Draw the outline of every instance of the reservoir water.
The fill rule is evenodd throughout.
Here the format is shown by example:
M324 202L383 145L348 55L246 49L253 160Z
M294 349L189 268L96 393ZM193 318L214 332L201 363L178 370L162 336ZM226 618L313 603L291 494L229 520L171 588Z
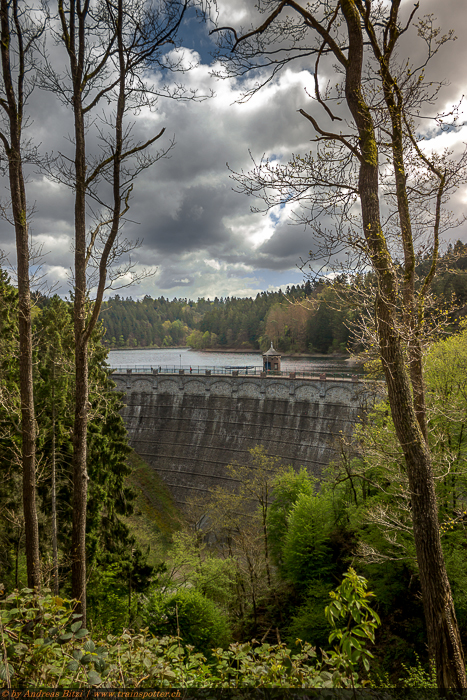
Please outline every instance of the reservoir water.
M109 351L108 364L114 369L139 371L138 369L148 371L152 368L175 372L182 369L196 373L203 372L207 369L236 368L248 368L253 372L262 370L262 353L216 352L205 352L193 350L189 348L146 348L144 349L126 349ZM345 358L316 356L317 357L282 357L282 371L289 372L294 371L298 372L337 374L343 373L356 374L361 372L358 368L349 366L348 362Z

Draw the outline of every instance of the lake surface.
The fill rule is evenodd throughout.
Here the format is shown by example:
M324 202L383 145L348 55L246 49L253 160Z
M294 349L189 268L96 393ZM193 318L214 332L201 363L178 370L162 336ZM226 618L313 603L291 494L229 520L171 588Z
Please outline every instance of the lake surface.
M189 348L157 349L140 349L109 350L108 364L115 369L130 369L134 371L160 367L167 370L176 371L183 369L189 373L190 367L193 372L203 371L207 369L222 368L243 368L247 367L259 371L262 367L262 353L200 352ZM282 370L288 372L292 371L318 373L360 373L358 368L350 367L348 362L344 358L326 357L319 356L302 358L282 358L281 364Z

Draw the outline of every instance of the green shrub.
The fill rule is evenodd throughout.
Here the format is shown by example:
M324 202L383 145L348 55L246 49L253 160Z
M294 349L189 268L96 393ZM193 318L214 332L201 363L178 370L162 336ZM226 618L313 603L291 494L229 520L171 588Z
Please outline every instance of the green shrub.
M313 494L301 493L298 497L290 512L288 519L288 529L285 536L282 553L283 553L284 571L293 583L300 585L307 585L311 581L329 576L332 568L330 541L330 534L332 527L332 509L327 494Z
M300 494L312 495L315 488L316 480L309 475L306 469L302 467L299 472L295 472L291 467L284 473L279 474L275 479L273 489L274 499L269 508L267 520L268 534L268 542L271 555L276 565L281 569L283 565L283 555L282 551L285 538L288 528L288 522L289 514Z
M144 623L154 635L159 636L173 635L180 636L184 644L192 645L196 650L209 656L212 648L228 646L231 637L227 618L214 602L210 600L197 590L183 588L173 593L163 594L157 592L150 598L142 611L142 616Z
M128 687L149 688L226 688L251 687L341 688L362 686L353 668L356 656L372 656L364 650L365 640L353 635L364 632L369 641L373 641L374 615L366 603L365 581L359 577L345 581L333 595L326 613L334 630L331 635L339 641L340 650L318 657L315 650L304 641L294 653L284 644L273 645L251 642L244 644L232 644L224 650L218 646L212 652L209 663L203 654L174 637L155 638L146 627L137 633L130 631L93 640L74 610L77 601L65 600L44 590L40 595L26 588L0 601L0 642L3 652L0 662L0 686L15 688L82 688L93 686L112 688ZM225 621L213 603L194 590L183 589L171 595L153 597L147 606L158 623L173 624L181 629L188 624L189 632L183 639L207 646L228 638ZM346 610L351 615L353 622L349 629L341 630L336 625ZM364 610L362 618L358 620L357 605ZM346 594L349 582L359 584L350 586L350 596Z
M311 584L304 602L298 609L288 625L286 637L288 643L294 645L297 639L303 640L319 648L328 648L329 627L323 615L323 610L329 602L329 587L327 583L317 581Z
M87 608L89 621L94 632L103 632L116 634L122 631L124 627L129 625L128 594L128 586L119 569L119 565L115 563L105 567L100 567L93 571L88 588Z
M329 642L337 642L331 655L335 657L340 657L350 676L361 661L367 673L370 667L370 660L374 657L365 647L367 641L375 643L375 632L380 623L379 615L370 607L368 600L375 596L371 591L367 591L367 582L365 578L357 575L354 569L350 567L343 577L343 581L338 588L330 593L332 601L325 609L326 618L333 629L329 637Z

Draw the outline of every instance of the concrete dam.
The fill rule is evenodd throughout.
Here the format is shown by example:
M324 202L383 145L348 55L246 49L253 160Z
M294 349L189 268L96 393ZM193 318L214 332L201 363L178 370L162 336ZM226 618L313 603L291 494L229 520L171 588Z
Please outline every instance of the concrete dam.
M131 447L157 471L170 489L177 504L182 507L192 493L206 492L216 485L228 486L230 479L224 467L234 461L244 464L250 448L263 444L268 453L297 468L304 466L312 474L319 477L323 470L338 454L336 440L341 433L350 435L359 415L374 395L370 384L355 379L297 378L293 375L282 376L221 375L160 374L156 371L151 375L128 372L124 374L115 372L112 376L119 390L125 393L123 415Z

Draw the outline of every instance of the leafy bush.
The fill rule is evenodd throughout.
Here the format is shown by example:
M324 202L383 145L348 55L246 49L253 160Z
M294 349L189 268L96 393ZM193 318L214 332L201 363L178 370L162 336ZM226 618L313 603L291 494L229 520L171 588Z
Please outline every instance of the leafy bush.
M332 525L332 509L325 494L313 494L301 493L292 508L288 520L288 529L285 536L282 553L285 573L296 585L307 585L311 580L321 578L328 575L332 567L330 544L329 538Z
M315 581L309 587L304 603L301 605L293 616L287 630L287 634L286 638L289 644L294 644L297 639L304 640L314 646L326 649L328 645L329 627L323 614L323 610L329 601L329 587L325 582Z
M8 662L0 661L0 678L4 687L20 688L79 688L93 686L109 688L131 687L146 688L189 688L286 687L307 688L360 687L357 676L353 668L355 651L360 646L362 655L371 656L363 650L364 638L353 635L363 631L372 640L371 623L375 618L366 604L365 580L358 577L358 586L353 586L354 579L350 575L336 591L327 614L335 629L332 636L340 639L340 650L318 658L315 650L305 641L294 654L285 644L272 645L252 642L244 644L231 644L228 649L215 648L209 661L189 644L181 644L179 638L170 637L156 638L146 628L137 633L125 632L119 635L108 635L102 640L92 640L74 610L77 601L64 600L45 591L40 595L28 589L16 592L1 603L0 641ZM207 645L210 624L219 639L226 633L225 624L212 602L205 599L196 591L184 589L164 598L178 601L175 607L175 618L181 628L188 620L194 640ZM335 623L338 618L336 603L342 603L341 610L350 614L353 622L342 637ZM152 599L152 608L157 621L161 622L159 606L164 597L159 595ZM174 612L166 605L166 621ZM360 620L355 610L360 606L364 611ZM350 596L346 593L350 582ZM346 645L351 657L346 656Z
M150 632L158 636L163 636L167 635L180 636L184 644L192 645L196 650L208 655L213 647L224 647L228 645L231 637L227 618L215 604L201 593L194 589L182 588L175 592L163 594L156 592L148 601L141 614L144 622L148 627Z
M398 678L397 684L391 681L386 673L383 677L373 677L369 685L373 688L382 688L393 689L397 688L412 689L437 689L436 674L436 670L433 664L428 668L423 665L416 653L415 655L416 662L414 665L402 664L403 676ZM434 697L431 693L426 697Z
M274 495L274 499L269 508L267 521L268 533L268 540L270 551L276 565L282 568L283 562L282 550L284 541L288 527L288 518L291 510L298 498L300 494L306 494L311 496L314 492L316 480L311 477L305 468L301 468L299 472L295 472L294 468L289 468L286 472L278 475L275 480L273 489Z
M39 597L30 589L25 588L8 596L4 602L6 609L1 610L1 620L0 631L7 659L0 663L0 679L8 685L21 686L60 685L66 687L78 680L87 685L94 685L102 682L98 672L103 668L102 649L97 649L93 642L87 639L89 633L82 625L79 614L73 612L74 602L51 595L49 591Z
M348 572L344 574L343 581L336 591L329 593L333 601L325 609L326 618L333 629L329 637L329 642L337 641L339 646L335 648L334 655L341 655L352 677L354 669L361 660L366 671L369 671L370 664L369 660L374 657L365 647L366 640L375 642L375 630L380 624L379 616L369 605L368 600L375 595L367 589L367 581L356 573L353 569L349 568Z
M114 563L104 567L98 567L96 571L93 571L88 589L88 599L87 603L88 617L92 622L93 631L106 632L116 634L121 631L129 622L128 597L128 587L121 573L119 564Z

